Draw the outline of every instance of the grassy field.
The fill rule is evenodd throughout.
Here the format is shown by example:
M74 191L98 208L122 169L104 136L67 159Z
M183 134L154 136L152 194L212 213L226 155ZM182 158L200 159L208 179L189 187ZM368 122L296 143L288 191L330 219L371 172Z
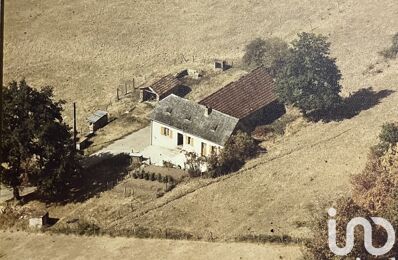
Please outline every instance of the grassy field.
M111 209L113 200L99 198L67 207L77 208L77 212L85 212L96 221L110 227L128 228L136 224L158 228L175 228L206 237L209 233L225 241L245 234L288 235L299 237L308 237L307 221L310 214L320 204L349 193L349 176L360 172L364 166L369 147L377 142L377 137L381 124L386 121L398 120L398 79L397 75L398 61L384 61L377 53L388 46L392 35L398 31L398 3L394 0L364 1L344 0L331 2L326 0L244 1L209 0L201 1L128 1L124 0L102 1L6 0L5 76L8 81L23 77L35 86L50 84L54 86L58 98L78 102L79 117L83 117L90 111L106 107L115 115L123 113L136 103L115 102L116 88L121 82L135 78L138 84L155 77L189 68L210 71L212 58L221 58L238 63L246 43L256 37L278 36L290 42L301 31L320 33L328 36L332 44L332 52L343 75L343 95L357 97L351 99L353 112L350 117L327 123L304 123L290 134L266 145L269 152L251 161L237 174L211 181L199 180L179 186L162 198L148 201L132 212L127 211L115 222L113 213L103 212L104 204ZM189 98L199 99L242 74L238 67L227 74L216 75L213 81L206 79L193 90ZM373 90L359 96L355 94L358 90L369 87ZM71 106L68 102L65 113L70 118ZM119 203L121 208L128 205L128 201Z
M0 258L9 259L122 259L168 259L172 260L185 259L281 259L297 259L300 255L299 247L293 246L258 245L245 243L212 243L185 241L159 240L148 240L129 238L89 237L82 237L59 235L20 233L12 233L7 232L1 233L0 240Z

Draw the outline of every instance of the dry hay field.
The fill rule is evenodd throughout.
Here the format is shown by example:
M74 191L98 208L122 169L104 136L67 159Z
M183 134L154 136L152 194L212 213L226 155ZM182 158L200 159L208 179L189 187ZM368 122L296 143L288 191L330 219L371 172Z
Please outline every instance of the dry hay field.
M299 248L294 246L273 246L238 243L213 243L185 241L159 240L155 240L128 238L92 237L80 237L61 235L35 234L29 233L15 233L3 232L0 237L0 258L9 259L147 259L182 260L189 259L193 260L198 259L224 259L228 260L249 259L295 259L300 252Z
M110 225L126 228L136 224L162 228L174 228L205 236L210 233L217 238L228 240L240 235L251 234L281 235L286 234L296 237L305 237L309 234L306 225L308 217L317 206L349 192L349 175L358 173L363 169L369 147L377 142L377 136L382 122L398 120L398 61L385 61L377 53L388 46L392 35L398 31L398 4L396 0L364 1L349 0L331 1L321 0L245 1L225 0L183 1L179 0L161 1L138 1L114 0L110 1L6 0L5 76L7 80L24 77L35 86L49 84L55 86L56 97L78 102L80 117L97 108L107 106L115 113L120 113L128 107L128 101L122 106L114 101L116 88L122 81L134 78L140 82L185 68L210 69L212 58L222 58L238 64L245 45L255 37L277 36L290 42L298 32L307 31L328 35L332 45L332 52L343 74L343 95L348 96L363 88L372 87L374 92L356 100L363 108L350 118L327 123L313 123L297 122L296 128L269 146L269 152L247 163L240 172L220 179L192 184L195 188L178 187L167 196L130 214L126 214ZM230 75L217 76L217 86L207 83L190 95L195 99L210 92L242 72L238 69ZM103 208L90 202L92 217ZM65 113L70 116L70 104Z

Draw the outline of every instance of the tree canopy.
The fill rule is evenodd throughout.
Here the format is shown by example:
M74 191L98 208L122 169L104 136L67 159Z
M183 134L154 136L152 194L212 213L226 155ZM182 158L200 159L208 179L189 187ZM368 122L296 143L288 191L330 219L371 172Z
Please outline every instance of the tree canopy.
M25 183L37 185L38 190L43 194L51 196L62 194L65 190L67 184L71 177L77 176L79 168L76 155L74 152L73 141L68 127L63 121L61 113L62 109L63 101L53 102L53 91L51 87L45 87L38 91L32 88L23 80L18 83L13 82L3 89L4 124L3 133L3 137L1 141L1 148L2 156L0 164L0 181L4 184L13 188L15 198L19 200L19 186Z
M291 50L288 55L286 64L276 78L277 92L280 100L285 103L297 107L304 113L315 111L325 111L331 109L341 102L341 98L338 93L342 90L339 82L341 78L341 74L335 62L335 59L330 57L330 44L324 36L307 33L300 33L298 39L293 41Z
M269 38L265 39L257 38L248 44L245 49L245 53L243 57L243 62L246 67L253 68L263 66L269 69L270 73L275 77L284 65L286 56L287 56L289 51L288 44L282 40L278 38Z

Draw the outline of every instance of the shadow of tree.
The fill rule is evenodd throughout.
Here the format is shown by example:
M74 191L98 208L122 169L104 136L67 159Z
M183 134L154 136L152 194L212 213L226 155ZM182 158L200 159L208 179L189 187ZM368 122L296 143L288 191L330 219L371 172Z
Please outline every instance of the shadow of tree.
M356 116L361 112L369 109L379 104L383 98L384 99L396 91L390 90L386 90L376 91L371 87L360 89L348 97L344 99L341 104L334 109L328 111L324 111L308 114L308 117L315 122L320 121L328 122L333 121L341 121L346 119L350 119Z
M64 204L72 202L82 202L91 198L102 192L112 188L128 174L128 169L130 165L130 158L128 154L122 154L114 155L110 153L100 153L102 154L87 157L82 160L82 168L81 175L77 178L71 180L65 184L67 191L65 196L56 198L53 197L49 198L41 196L38 192L34 192L28 195L23 197L23 204L33 200L38 200L49 203L54 202Z
M128 168L130 165L130 158L128 154L121 154L115 155L108 153L101 153L101 154L88 157L83 162L82 177L70 184L68 197L61 201L66 203L71 202L81 202L93 197L99 193L109 189L116 185L118 181L124 178L128 173Z

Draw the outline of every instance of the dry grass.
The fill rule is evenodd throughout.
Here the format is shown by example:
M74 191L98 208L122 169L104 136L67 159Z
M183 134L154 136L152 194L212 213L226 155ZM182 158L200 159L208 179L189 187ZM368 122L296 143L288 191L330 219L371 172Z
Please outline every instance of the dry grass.
M391 38L398 28L398 6L395 0L365 1L346 0L335 2L316 0L266 1L142 1L134 3L126 0L102 1L83 1L73 0L66 2L49 0L37 1L7 0L5 58L6 80L23 77L36 86L50 84L55 86L57 97L70 101L77 99L80 117L86 116L88 112L107 105L113 115L118 115L131 105L114 101L116 88L122 80L135 78L140 83L150 78L187 68L210 70L210 63L213 58L223 58L236 62L240 59L245 44L256 37L278 36L286 40L292 40L298 32L307 31L328 35L332 44L332 53L343 73L343 95L347 96L363 87L372 86L375 92L385 90L398 91L398 61L383 61L377 53L387 47ZM284 138L278 140L267 153L249 162L239 173L213 180L196 180L180 185L162 198L138 202L134 210L129 210L130 202L126 199L115 201L112 197L93 199L80 204L66 206L99 221L105 226L128 228L135 224L146 226L177 229L205 237L211 233L214 237L227 240L243 234L270 236L288 235L293 238L308 236L308 229L302 225L315 205L349 193L349 176L360 172L364 166L369 147L377 142L377 135L383 122L397 119L398 93L392 93L354 117L337 122L303 124ZM188 97L197 100L245 72L236 69L214 77L215 82L203 80ZM69 102L66 112L70 119L71 107ZM64 208L59 213L66 213Z
M259 245L244 243L211 243L187 241L175 241L169 240L147 239L96 237L78 237L71 235L67 236L63 235L37 234L18 232L11 233L5 232L0 235L0 256L9 259L28 259L33 257L36 259L53 259L55 255L59 259L75 259L77 258L86 259L166 259L175 260L190 259L194 260L201 259L259 259L259 256L265 256L271 259L298 259L301 254L300 249L296 246Z

